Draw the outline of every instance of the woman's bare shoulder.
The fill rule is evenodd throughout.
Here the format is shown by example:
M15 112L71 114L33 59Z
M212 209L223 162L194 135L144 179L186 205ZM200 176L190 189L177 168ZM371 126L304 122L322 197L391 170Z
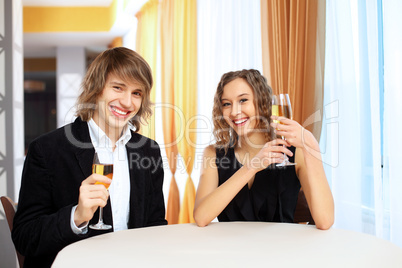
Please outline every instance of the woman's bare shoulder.
M216 146L214 145L211 145L207 146L204 150L204 156L213 157L211 156L216 156Z

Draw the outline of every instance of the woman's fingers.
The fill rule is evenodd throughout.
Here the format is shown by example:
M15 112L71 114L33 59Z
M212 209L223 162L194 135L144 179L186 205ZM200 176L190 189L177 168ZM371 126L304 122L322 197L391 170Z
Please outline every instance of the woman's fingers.
M283 148L283 146L289 147L291 146L288 141L284 140L285 139L281 139L277 138L279 139L275 139L269 142L264 145L264 148L271 147L271 150L282 150Z
M290 145L284 140L280 139L276 139L266 143L256 156L252 159L250 164L252 168L259 170L263 169L274 163L282 163L285 157L284 154L291 156L294 154L285 146Z
M292 145L296 147L301 147L304 145L303 138L304 138L303 134L306 131L300 124L293 120L283 117L278 117L272 116L273 121L274 120L279 120L280 124L276 121L271 122L270 126L276 129L276 133L278 136L282 136L289 144L289 146Z

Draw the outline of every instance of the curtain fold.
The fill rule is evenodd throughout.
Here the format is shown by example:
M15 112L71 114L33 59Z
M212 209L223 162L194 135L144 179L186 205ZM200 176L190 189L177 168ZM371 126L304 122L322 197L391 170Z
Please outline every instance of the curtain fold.
M400 74L402 57L401 53L402 39L399 30L402 25L401 15L402 5L399 1L364 0L350 1L327 0L327 27L325 87L324 101L325 105L324 127L322 133L321 147L324 152L323 159L335 202L335 227L367 233L389 240L402 247L402 230L400 223L402 219L402 199L399 191L402 187L399 169L402 146L401 139L402 127L393 120L402 116L399 101L402 97L400 86L402 82Z
M197 94L197 0L177 0L173 2L173 10L174 14L173 23L173 36L174 88L175 92L174 96L175 104L182 112L184 116L184 120L179 121L181 116L176 114L176 132L179 133L184 130L184 136L178 140L178 150L184 161L186 171L188 176L183 197L182 206L179 216L179 223L187 223L194 222L193 216L193 212L195 197L195 188L191 178L195 156L196 138L196 125L197 121L193 119L197 113L197 102L196 98Z
M157 64L158 24L158 10L159 0L151 0L145 3L141 9L136 15L138 22L137 26L136 43L136 51L147 61L151 68L153 77L154 84L150 95L152 103L155 103L156 93L156 77ZM150 138L155 139L155 107L152 107L153 114L149 120L149 122L144 122L144 123L140 130L141 134Z
M197 17L196 0L166 0L161 3L160 15L161 19L161 51L163 72L162 77L162 96L163 106L162 110L164 135L169 166L173 174L170 187L167 208L167 216L169 223L187 223L194 222L193 215L195 196L195 188L191 176L194 163L196 144L197 110ZM181 209L180 208L180 198L176 181L174 176L178 159L178 152L182 156L186 172L188 176L185 187Z
M381 98L380 99L383 89L383 73L380 67L383 63L381 48L382 40L382 36L381 32L382 24L381 8L379 9L378 0L370 0L368 1L359 3L359 32L360 40L361 76L361 87L362 95L368 94L366 105L361 105L367 107L363 114L370 123L368 129L361 130L361 135L368 138L363 138L363 142L366 141L371 147L371 157L372 175L368 177L368 181L362 182L371 186L372 190L365 193L367 195L372 195L373 202L365 205L373 208L374 212L373 220L375 227L374 233L377 237L385 238L384 225L384 207L381 159ZM369 153L365 150L363 150L362 155Z
M173 10L173 4L171 0L166 0L161 2L160 10L161 48L161 64L163 72L161 74L162 104L162 115L163 119L162 123L165 146L166 153L170 170L172 174L169 190L166 213L166 218L169 224L176 224L179 222L180 202L180 196L179 191L175 177L177 162L178 150L176 140L175 103L174 77L173 46L173 19L174 15Z
M385 207L384 212L385 217L384 226L389 228L389 240L402 248L402 229L401 225L402 219L402 199L401 195L402 183L400 172L400 166L402 162L402 156L400 152L402 151L402 124L399 122L402 117L402 111L401 107L402 93L401 87L402 83L402 53L401 49L402 45L402 38L400 31L402 24L402 19L401 15L402 9L402 2L397 0L389 0L385 1L379 1L383 3L383 32L384 40L383 44L384 62L384 82L383 111L383 143L384 149L383 154L384 162L383 178L384 190L386 194L384 198Z
M282 93L288 93L291 99L293 110L294 119L311 131L319 141L321 130L321 118L323 91L325 40L325 1L315 0L261 0L261 21L264 74L272 87L275 94Z

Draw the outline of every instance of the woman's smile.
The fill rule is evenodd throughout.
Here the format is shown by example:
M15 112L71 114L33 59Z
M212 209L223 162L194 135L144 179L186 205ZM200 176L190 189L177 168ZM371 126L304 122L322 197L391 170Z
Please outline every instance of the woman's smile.
M240 126L244 126L249 119L250 118L242 118L238 119L232 120L234 124L238 127Z

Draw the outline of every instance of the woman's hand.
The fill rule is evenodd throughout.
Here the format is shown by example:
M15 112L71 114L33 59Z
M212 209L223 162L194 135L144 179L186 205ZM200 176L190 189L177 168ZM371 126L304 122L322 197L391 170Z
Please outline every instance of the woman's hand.
M276 163L280 163L284 161L284 154L289 155L287 156L291 156L294 154L290 150L282 145L289 146L291 145L285 140L281 139L276 139L269 142L267 142L254 158L251 159L250 163L246 163L248 168L256 170L257 172L266 168L270 165Z
M272 121L270 126L276 129L276 134L284 137L289 144L297 148L302 148L306 146L306 141L312 138L312 134L298 123L296 121L283 117L271 116ZM275 123L279 121L281 123Z
M80 189L78 205L74 215L74 219L76 226L78 226L85 222L87 222L92 219L93 216L98 207L102 207L106 206L109 195L109 193L104 185L100 184L94 184L97 182L109 184L111 183L111 179L110 179L105 176L97 174L91 174L88 178L83 181L82 182Z

